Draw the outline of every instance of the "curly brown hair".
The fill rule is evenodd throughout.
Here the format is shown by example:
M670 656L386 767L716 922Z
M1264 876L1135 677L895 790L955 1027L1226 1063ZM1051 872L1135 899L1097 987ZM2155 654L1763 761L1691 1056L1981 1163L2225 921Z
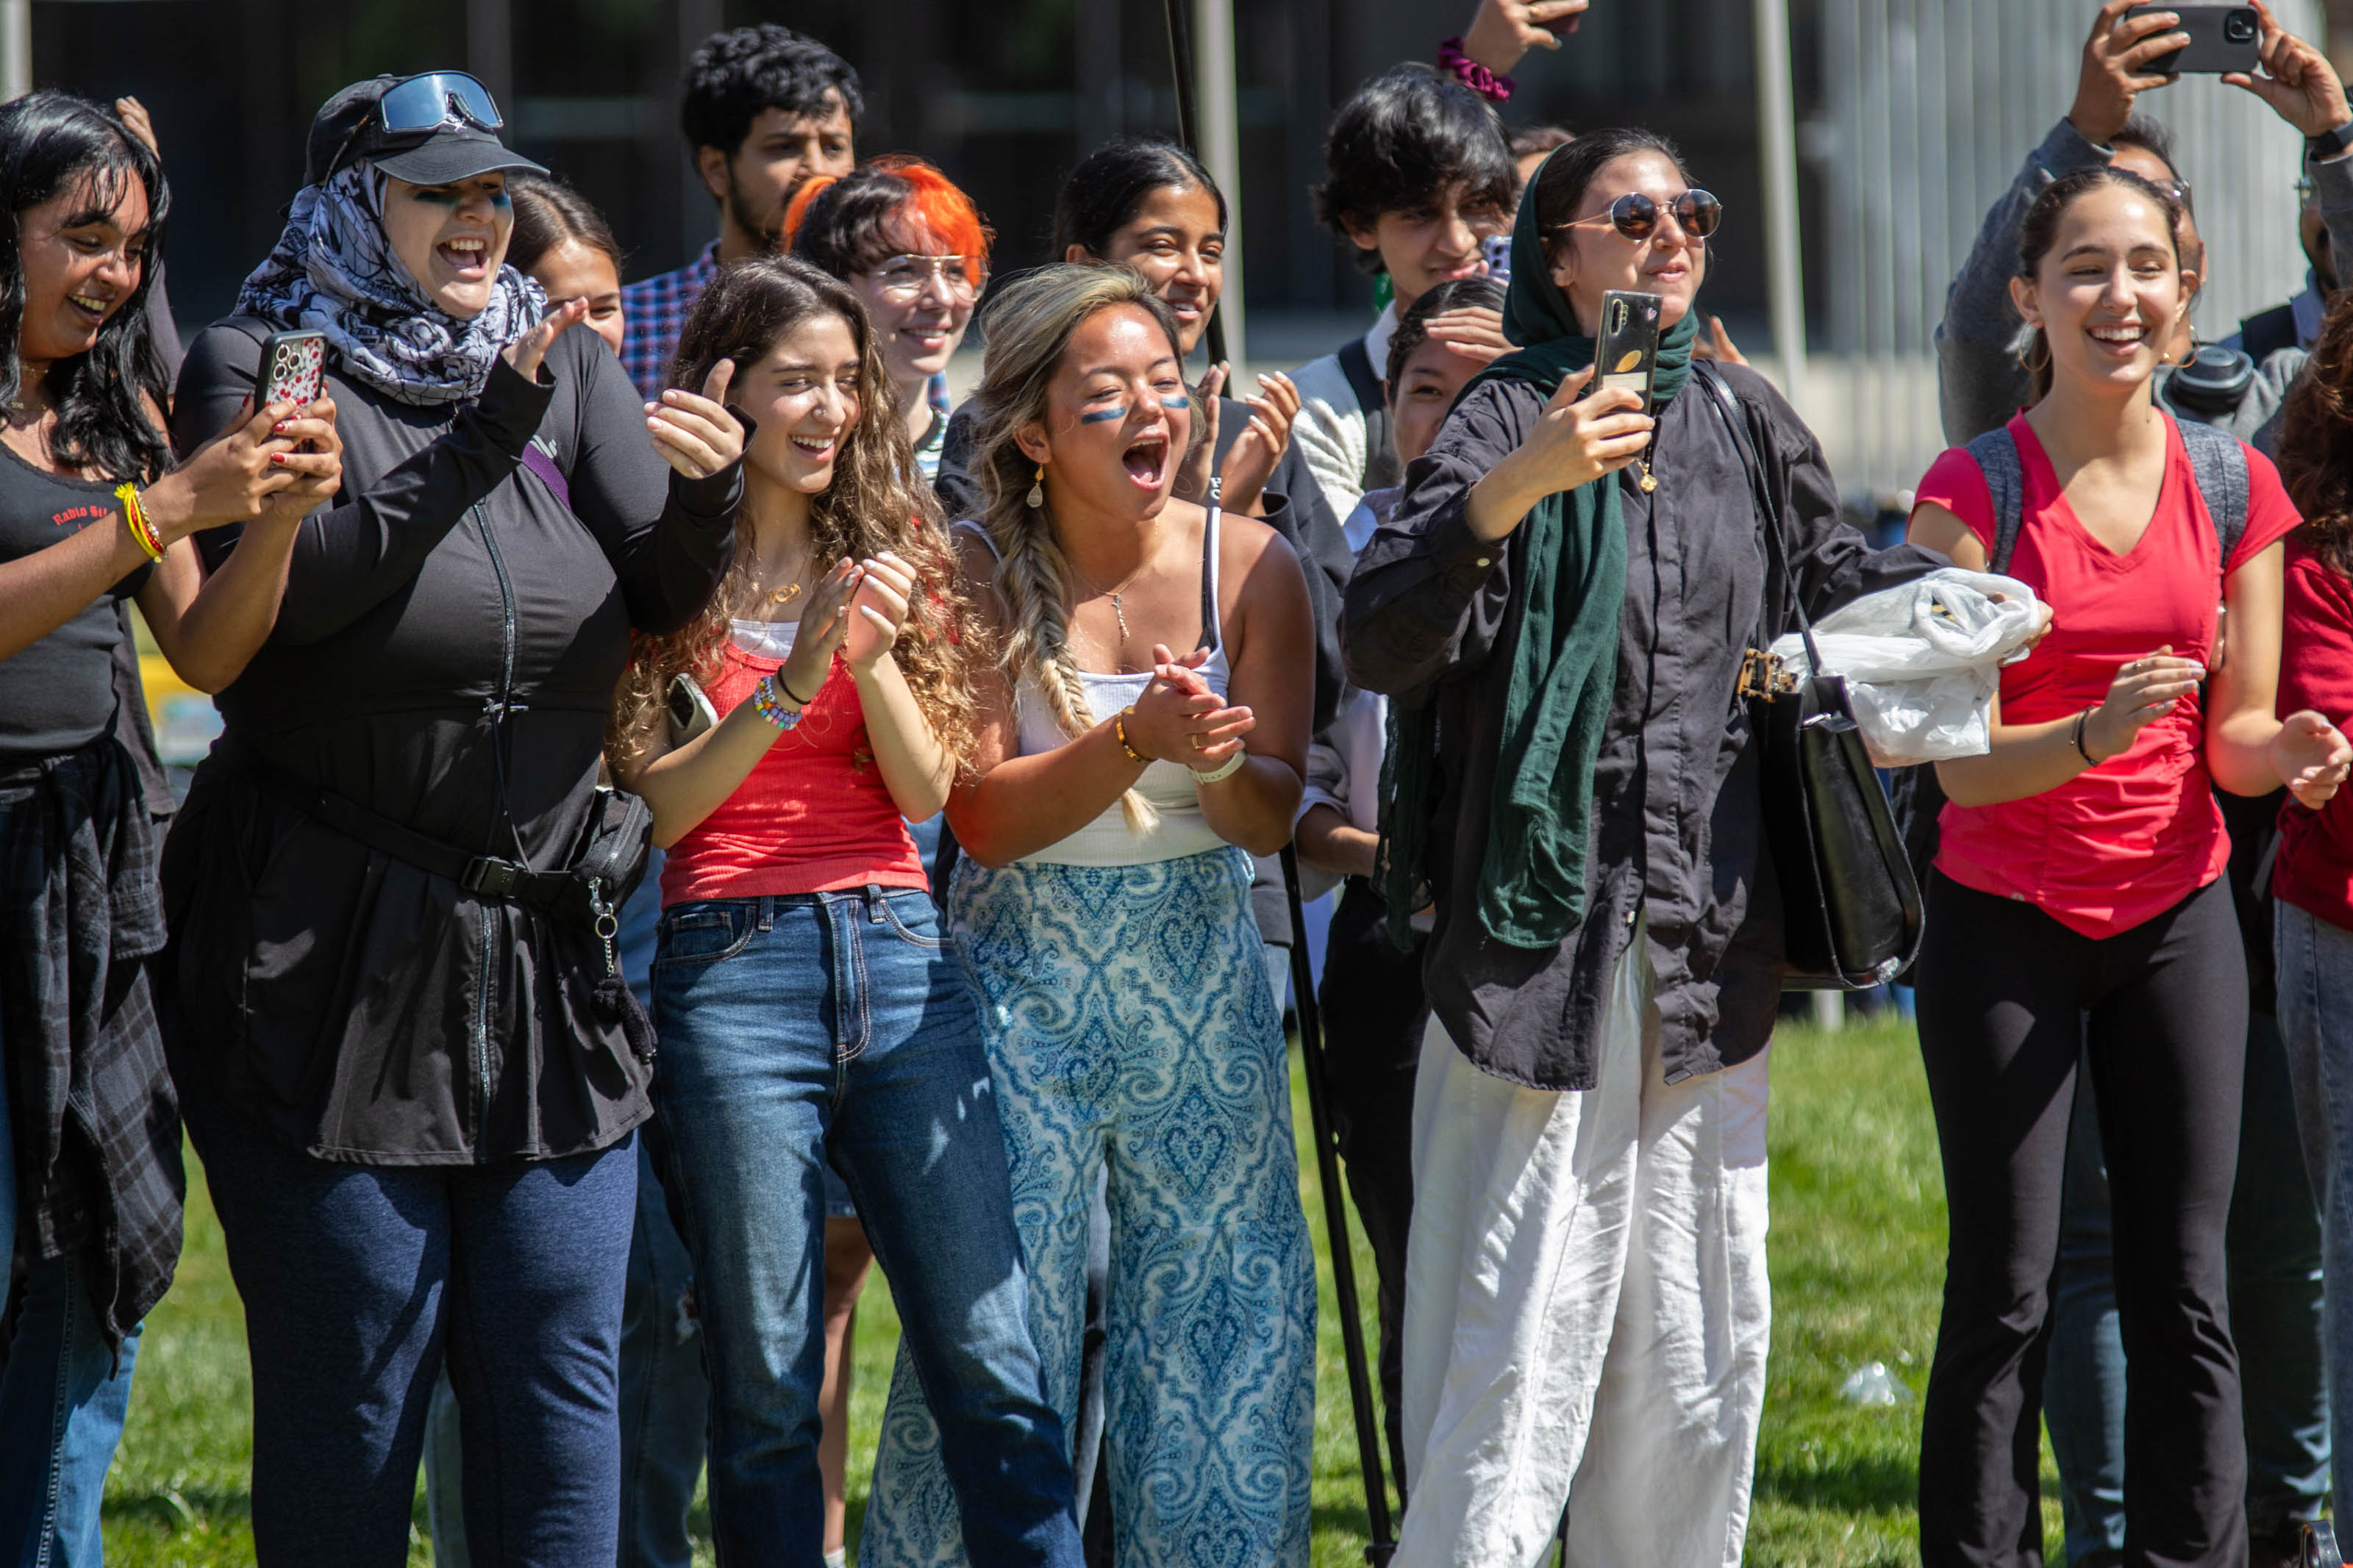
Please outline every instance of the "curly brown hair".
M970 676L977 633L936 500L920 475L861 303L839 280L790 256L760 256L726 267L703 294L684 323L669 377L671 387L698 391L721 360L733 361L740 376L785 336L812 318L833 315L849 323L859 350L859 419L843 438L829 488L811 499L808 526L814 570L822 574L840 560L895 552L915 573L918 588L892 652L924 719L962 771L970 768L978 725ZM718 673L733 617L754 606L754 533L739 511L733 558L704 612L676 633L636 637L607 731L608 753L617 775L643 763L662 717L669 683L682 672L707 685Z
M2353 291L2343 291L2331 305L2305 370L2295 379L2285 403L2276 463L2288 494L2306 521L2305 537L2323 561L2339 574L2353 577Z

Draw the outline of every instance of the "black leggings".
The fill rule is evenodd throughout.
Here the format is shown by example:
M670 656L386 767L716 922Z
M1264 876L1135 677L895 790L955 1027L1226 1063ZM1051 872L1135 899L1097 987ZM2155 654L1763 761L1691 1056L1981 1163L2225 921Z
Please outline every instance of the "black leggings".
M2126 1563L2236 1566L2246 1563L2245 1471L2238 1364L2227 1317L2224 1237L2238 1154L2249 990L2229 885L2219 880L2135 929L2096 941L2075 932L2032 906L1966 889L1937 873L1931 881L1926 937L1917 971L1918 1029L1938 1131L1950 1217L1944 1310L1926 1401L1920 1462L1920 1540L1926 1565L2040 1565L2042 1524L2038 1503L2042 1387L2068 1131L2079 1059L2088 1061L2114 1199L2114 1270L2128 1373L2126 1447Z

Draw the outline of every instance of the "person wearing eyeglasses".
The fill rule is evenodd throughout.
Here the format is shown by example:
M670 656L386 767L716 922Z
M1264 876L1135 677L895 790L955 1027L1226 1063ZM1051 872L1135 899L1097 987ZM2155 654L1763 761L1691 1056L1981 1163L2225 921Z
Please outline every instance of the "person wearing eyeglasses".
M1413 1219L1407 1243L1402 1390L1409 1494L1399 1564L1533 1564L1567 1507L1570 1561L1676 1568L1741 1561L1770 1333L1765 1248L1767 1054L1784 974L1783 914L1763 852L1759 764L1737 685L1745 648L1791 619L1787 604L1767 605L1766 526L1781 527L1793 581L1813 616L1945 563L1909 545L1873 554L1845 521L1818 441L1770 384L1743 366L1720 366L1730 411L1691 363L1699 324L1694 306L1724 210L1652 132L1591 131L1547 156L1519 205L1503 327L1517 347L1467 385L1358 559L1343 613L1350 680L1392 699L1393 748L1383 890L1401 943L1413 911L1435 900L1422 971L1432 1014L1415 1073ZM1652 395L1592 386L1594 341L1609 289L1660 295L1662 333ZM1757 489L1778 498L1778 522L1758 513Z
M577 299L554 305L506 258L512 224L505 175L537 167L501 143L498 104L471 77L442 71L347 86L319 110L284 231L225 318L190 343L172 416L183 453L251 394L273 333L316 331L344 447L338 494L301 525L271 636L220 700L226 734L197 770L162 858L171 945L161 961L164 1042L243 1298L254 1373L253 1534L261 1564L403 1563L431 1386L445 1362L460 1407L468 1546L478 1562L614 1563L620 1479L617 1359L637 1190L636 1130L650 1116L651 1032L618 971L613 915L644 856L645 816L597 787L607 716L635 634L665 634L701 614L732 555L744 428L723 407L727 377L643 405ZM206 536L209 562L238 531Z

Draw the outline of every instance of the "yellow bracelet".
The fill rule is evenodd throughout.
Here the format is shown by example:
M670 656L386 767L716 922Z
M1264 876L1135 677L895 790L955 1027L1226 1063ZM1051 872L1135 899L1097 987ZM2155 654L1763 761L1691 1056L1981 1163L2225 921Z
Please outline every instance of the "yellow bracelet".
M1113 724L1115 736L1121 747L1130 760L1139 764L1148 764L1153 760L1136 750L1129 741L1124 727L1125 721L1134 713L1134 708L1131 704L1114 716Z
M158 532L144 512L139 491L134 484L127 481L116 487L114 494L122 506L124 521L134 539L152 560L160 563L164 556L164 548Z

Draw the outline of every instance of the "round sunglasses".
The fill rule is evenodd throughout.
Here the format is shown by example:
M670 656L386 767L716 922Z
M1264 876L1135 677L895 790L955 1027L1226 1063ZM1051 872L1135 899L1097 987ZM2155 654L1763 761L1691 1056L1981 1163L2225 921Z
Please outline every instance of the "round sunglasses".
M1556 230L1608 222L1622 236L1637 242L1649 240L1657 230L1662 210L1660 205L1648 195L1637 191L1618 196L1605 214L1552 226ZM1712 193L1694 187L1674 199L1670 209L1682 231L1692 239L1706 240L1717 230L1723 215L1723 205Z

